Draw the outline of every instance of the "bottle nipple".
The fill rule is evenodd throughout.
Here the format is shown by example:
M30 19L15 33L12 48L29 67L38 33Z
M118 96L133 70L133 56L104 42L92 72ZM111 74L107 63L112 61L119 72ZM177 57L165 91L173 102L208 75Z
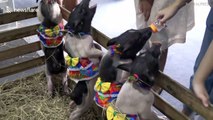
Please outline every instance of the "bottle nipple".
M162 29L166 27L166 25L164 24L160 24L160 20L159 19L154 22L150 24L150 28L153 30L151 31L155 33L161 31Z

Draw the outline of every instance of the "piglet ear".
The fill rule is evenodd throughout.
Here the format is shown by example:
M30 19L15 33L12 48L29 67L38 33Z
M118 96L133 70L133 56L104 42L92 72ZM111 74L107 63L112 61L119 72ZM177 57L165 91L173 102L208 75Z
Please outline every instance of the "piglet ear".
M92 21L93 16L94 17L96 10L97 6L93 6L93 7L89 9L88 14L88 18L86 18L87 20Z
M81 9L88 9L89 7L90 0L82 0L79 5Z
M124 70L128 72L131 72L132 64L123 64L119 65L116 67L122 70Z
M110 40L107 42L107 47L113 45L117 44L116 43L116 39L118 38L114 38Z
M93 18L96 11L97 5L92 6L89 10L89 17L92 18Z

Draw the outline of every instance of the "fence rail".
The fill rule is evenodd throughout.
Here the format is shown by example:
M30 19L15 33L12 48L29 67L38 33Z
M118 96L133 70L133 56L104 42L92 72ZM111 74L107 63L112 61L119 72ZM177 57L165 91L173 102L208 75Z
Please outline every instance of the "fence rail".
M34 35L37 33L36 30L38 28L39 24L35 24L37 25L33 25L29 26L16 29L10 30L4 32L0 32L0 43L8 42L18 39L29 36Z
M35 42L21 46L14 48L13 48L3 51L0 52L0 61L1 61L12 58L26 54L31 53L36 51L41 50L40 42L38 41L36 42Z
M33 68L40 66L44 64L44 58L43 56L38 58L37 58L27 61L17 64L13 65L3 68L0 69L0 78L4 77L20 72Z

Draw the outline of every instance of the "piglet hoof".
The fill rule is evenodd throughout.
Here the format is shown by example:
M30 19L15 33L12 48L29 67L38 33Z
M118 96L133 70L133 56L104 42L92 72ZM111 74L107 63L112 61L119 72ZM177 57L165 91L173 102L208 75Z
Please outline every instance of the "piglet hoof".
M74 101L71 101L69 104L70 108L75 108L77 106Z
M48 97L54 98L53 97L53 91L48 90L47 93Z
M70 92L68 88L65 88L63 92L64 95L69 96L71 92Z
M77 112L77 115L75 111L71 113L69 117L69 120L79 120L78 114Z

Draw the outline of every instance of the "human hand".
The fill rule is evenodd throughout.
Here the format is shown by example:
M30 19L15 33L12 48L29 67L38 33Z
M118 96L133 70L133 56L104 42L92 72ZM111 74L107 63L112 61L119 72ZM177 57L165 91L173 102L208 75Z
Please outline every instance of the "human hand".
M206 90L203 82L199 82L198 80L194 79L192 84L195 95L200 99L205 107L208 107L210 102L209 101L209 96Z
M142 13L143 13L145 17L145 21L149 21L148 20L150 16L151 10L153 4L153 0L140 0L139 4L141 4L139 6L141 7L139 8Z
M157 13L157 15L156 19L159 19L161 24L167 23L166 22L166 21L173 17L177 12L178 11L178 7L175 5L173 4L161 10Z

